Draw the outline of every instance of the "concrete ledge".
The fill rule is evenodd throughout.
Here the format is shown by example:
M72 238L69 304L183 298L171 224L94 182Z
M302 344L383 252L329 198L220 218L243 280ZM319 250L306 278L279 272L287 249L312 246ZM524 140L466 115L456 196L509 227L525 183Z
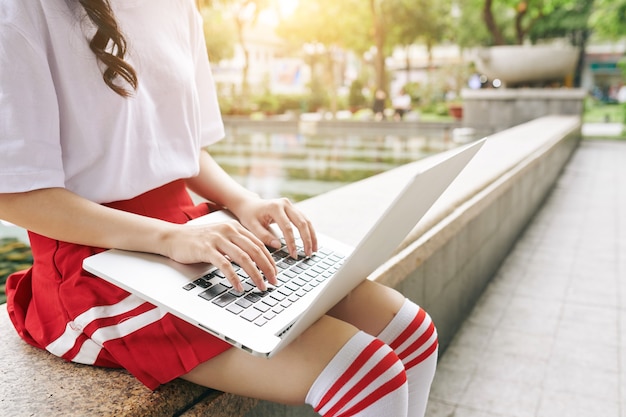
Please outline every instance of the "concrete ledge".
M530 88L508 89L497 89L463 90L461 94L463 98L463 125L488 134L500 131L522 123L527 122L546 115L569 115L582 117L584 106L584 99L587 94L586 90L565 88L561 89L550 89Z
M83 417L94 416L131 416L136 417L169 416L180 415L195 404L202 401L210 403L219 394L214 391L180 380L175 381L162 387L157 392L151 392L125 371L80 365L66 362L46 352L27 345L18 336L9 320L5 305L0 305L0 314L0 414L8 416L63 416L74 415Z
M332 120L321 119L309 120L271 118L256 120L245 117L228 116L223 119L225 127L229 132L264 132L271 131L291 133L301 131L321 133L356 132L370 134L414 134L435 132L442 135L456 128L461 127L461 123L457 121L441 122L428 122L408 120L398 122L392 121Z

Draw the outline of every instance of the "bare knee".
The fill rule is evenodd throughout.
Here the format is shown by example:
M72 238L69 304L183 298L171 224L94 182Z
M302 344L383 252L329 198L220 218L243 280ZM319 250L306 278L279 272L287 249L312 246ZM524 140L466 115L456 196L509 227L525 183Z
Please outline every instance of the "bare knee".
M328 314L340 320L345 321L366 332L373 335L379 334L393 318L400 309L404 302L405 298L402 294L391 288L366 279L364 282L357 287L347 296L338 303Z

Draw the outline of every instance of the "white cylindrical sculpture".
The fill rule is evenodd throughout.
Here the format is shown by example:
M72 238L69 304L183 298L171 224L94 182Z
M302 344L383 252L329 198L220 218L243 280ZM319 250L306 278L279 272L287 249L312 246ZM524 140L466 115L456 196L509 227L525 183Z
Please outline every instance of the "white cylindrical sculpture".
M565 45L506 45L504 46L496 46L479 50L476 55L475 62L477 70L491 79L498 79L508 85L541 81L560 80L574 73L579 54L578 48Z

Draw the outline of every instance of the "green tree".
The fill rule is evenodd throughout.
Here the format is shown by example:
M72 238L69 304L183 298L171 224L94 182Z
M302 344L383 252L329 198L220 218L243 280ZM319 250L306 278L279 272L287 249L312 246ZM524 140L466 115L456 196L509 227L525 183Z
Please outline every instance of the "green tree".
M232 20L225 18L223 11L204 7L200 10L204 21L204 31L209 57L211 61L216 63L224 59L232 58L234 54L234 47L237 41L236 30Z
M450 33L451 3L447 0L396 0L388 3L390 17L393 23L390 29L389 40L392 45L401 45L407 48L406 61L407 81L411 70L411 63L409 57L408 48L417 42L425 44L428 52L429 66L432 67L432 49L436 44L440 43L448 37Z
M591 24L597 34L601 37L609 39L618 39L626 36L626 0L595 0L595 10L592 15L591 20Z
M530 39L534 42L541 39L558 38L564 38L569 40L570 44L579 48L579 59L574 78L574 85L580 86L584 62L584 58L587 44L592 32L590 24L590 17L593 11L595 2L594 0L573 0L565 4L544 17L534 25L529 34Z
M267 8L271 5L271 0L196 0L196 3L205 14L210 16L217 12L221 15L218 21L221 21L222 25L217 25L216 30L222 29L226 29L226 33L220 34L210 30L209 35L214 36L217 42L224 37L229 38L234 31L237 41L240 46L244 57L244 64L242 70L242 79L240 95L240 100L248 100L249 96L249 82L248 78L249 68L249 51L245 36L245 33L248 28L255 25L261 11ZM220 50L218 46L211 44L210 46ZM209 19L209 22L215 23L215 19ZM232 25L224 24L228 20ZM226 53L223 57L228 57Z
M467 12L477 7L481 10L482 19L489 34L489 43L493 45L516 44L521 44L530 39L530 35L536 25L563 9L569 9L579 1L577 0L465 0L460 3L464 5L463 10Z
M456 0L453 6L456 11L455 15L451 19L450 36L452 41L462 48L474 47L483 45L487 45L491 43L491 36L483 19L482 8L482 4L483 0Z
M245 36L246 29L255 25L258 19L260 12L269 5L269 0L222 0L230 4L239 43L243 53L244 59L244 64L242 70L242 82L241 95L244 100L247 100L249 96L249 82L248 78L249 70L249 51Z
M325 87L330 98L332 113L336 111L338 107L337 91L338 81L336 77L336 57L339 52L358 42L359 36L355 36L355 31L358 31L359 22L365 17L360 11L357 0L300 0L297 7L288 20L282 20L277 29L277 34L287 40L294 49L299 49L305 56L311 69L312 78L311 83L312 95L319 96L319 88ZM323 81L318 80L316 68L319 63L323 67Z

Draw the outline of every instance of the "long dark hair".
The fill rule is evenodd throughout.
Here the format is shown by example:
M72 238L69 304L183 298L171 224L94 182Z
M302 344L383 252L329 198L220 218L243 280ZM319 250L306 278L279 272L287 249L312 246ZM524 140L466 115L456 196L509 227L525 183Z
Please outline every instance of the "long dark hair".
M137 75L133 67L124 60L127 49L126 39L120 30L108 0L78 0L86 12L87 16L96 28L96 32L91 40L89 44L90 48L96 56L99 61L104 65L103 76L104 82L114 91L121 96L126 97L130 96L137 87L138 83ZM131 87L132 91L116 82L119 77Z

